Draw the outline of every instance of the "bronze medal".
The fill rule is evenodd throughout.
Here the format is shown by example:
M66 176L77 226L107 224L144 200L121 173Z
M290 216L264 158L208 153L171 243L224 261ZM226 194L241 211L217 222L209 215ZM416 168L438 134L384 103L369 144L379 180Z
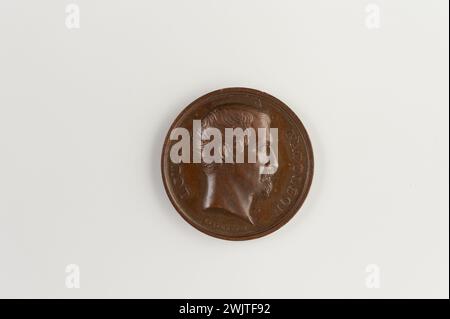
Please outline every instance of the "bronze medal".
M163 182L169 198L175 208L184 219L197 229L211 236L229 240L246 240L261 237L278 229L290 220L300 208L308 193L313 178L313 153L308 135L302 123L292 110L282 102L269 94L248 88L228 88L209 93L199 98L186 107L175 120L167 134L163 148L161 165Z

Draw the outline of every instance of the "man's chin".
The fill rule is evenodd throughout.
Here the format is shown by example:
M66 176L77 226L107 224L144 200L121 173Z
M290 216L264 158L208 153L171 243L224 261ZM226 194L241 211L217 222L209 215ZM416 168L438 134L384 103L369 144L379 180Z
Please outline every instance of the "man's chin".
M270 198L270 195L272 191L271 187L269 190L265 190L262 195L264 196L262 197L266 199Z
M262 187L261 196L264 198L269 198L273 188L273 184L270 178L268 178L262 180Z

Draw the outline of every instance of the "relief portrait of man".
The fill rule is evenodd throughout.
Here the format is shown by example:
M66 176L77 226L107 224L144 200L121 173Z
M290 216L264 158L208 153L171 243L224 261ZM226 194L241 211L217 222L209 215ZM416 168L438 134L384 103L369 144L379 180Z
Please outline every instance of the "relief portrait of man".
M206 178L206 187L202 204L205 211L212 209L220 209L234 215L251 224L256 224L251 210L253 201L259 197L268 197L272 190L272 182L273 174L264 173L269 166L275 171L278 166L278 160L276 156L276 152L272 152L272 137L270 129L271 120L269 115L255 108L248 107L244 108L231 105L218 107L205 115L201 120L202 147L203 152L209 136L205 137L205 133L210 129L217 129L224 138L227 130L239 128L247 132L255 132L255 136L246 135L242 138L235 137L232 144L224 142L220 155L222 161L209 163L202 161L201 168ZM258 129L265 129L264 144L253 143L257 137ZM246 150L244 154L246 160L242 162L236 162L237 150ZM247 160L252 152L254 152L256 160L252 161ZM234 160L226 162L225 157L231 153ZM245 130L250 128L254 130Z

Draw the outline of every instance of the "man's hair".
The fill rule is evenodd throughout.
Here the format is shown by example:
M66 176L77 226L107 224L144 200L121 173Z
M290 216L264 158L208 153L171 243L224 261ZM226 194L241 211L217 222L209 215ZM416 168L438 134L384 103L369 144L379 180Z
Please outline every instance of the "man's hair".
M225 137L225 128L232 128L230 129L241 128L244 130L250 128L258 129L253 126L255 119L260 119L268 116L268 115L256 109L247 106L243 108L236 105L227 105L216 108L207 114L201 121L201 126L202 132L209 128L216 128L221 132L223 140ZM217 166L222 164L216 163L206 163L202 161L202 164L206 171L213 171ZM203 148L209 141L204 141L201 135L201 152ZM239 141L244 143L243 147L248 145L248 139L246 135L244 141ZM236 154L236 147L233 141L233 154ZM221 157L225 157L223 153Z
M255 110L245 109L240 109L236 106L228 105L230 106L223 106L215 109L208 113L202 120L202 130L211 127L219 129L223 133L225 128L245 128L252 127L253 122L256 116L261 113Z

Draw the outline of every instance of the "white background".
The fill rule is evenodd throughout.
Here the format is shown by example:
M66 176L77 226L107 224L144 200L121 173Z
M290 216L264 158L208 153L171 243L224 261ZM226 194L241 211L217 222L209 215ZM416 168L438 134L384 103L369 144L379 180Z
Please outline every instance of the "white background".
M313 1L209 0L176 1L44 0L40 1L4 0L0 1L0 297L199 297L320 297L358 298L423 297L449 297L448 202L448 0L419 1L401 0L380 1L342 0ZM160 154L166 130L179 112L194 99L210 91L229 86L252 87L269 93L284 101L299 115L309 132L315 152L316 170L311 192L299 213L286 226L269 236L248 242L229 242L208 237L188 225L173 209L164 191L160 174ZM366 27L366 4L377 3L381 11L381 28L373 30ZM65 288L65 266L73 263L80 266L80 289ZM80 6L80 29L67 29L65 5L72 2ZM380 269L380 289L366 288L366 265L375 263Z

